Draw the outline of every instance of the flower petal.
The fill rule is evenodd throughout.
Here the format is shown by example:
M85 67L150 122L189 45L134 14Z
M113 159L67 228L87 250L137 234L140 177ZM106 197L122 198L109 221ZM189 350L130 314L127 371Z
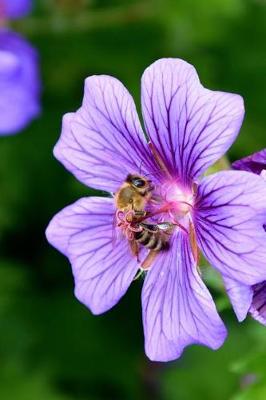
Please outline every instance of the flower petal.
M266 149L264 149L251 155L236 161L232 164L232 168L238 170L242 170L252 172L256 174L261 174L262 170L266 170Z
M250 310L249 310L253 318L255 319L264 325L266 325L266 281L263 282L258 284L252 287L253 291L253 297L252 304Z
M226 336L226 330L218 314L210 294L200 277L192 255L188 238L180 231L175 237L168 252L161 252L148 272L145 281L142 294L143 320L145 337L145 350L148 357L155 361L168 361L178 358L186 346L193 343L205 345L215 349L221 346Z
M225 276L247 285L251 285L266 279L266 253L264 223L266 219L266 186L264 181L260 176L246 172L238 171L228 171L217 173L203 179L198 188L197 201L195 205L194 221L198 243L208 261Z
M248 292L248 291L252 293L252 303L249 311L254 318L266 326L266 281L254 285L251 287L246 287L245 291ZM263 179L266 180L266 149L264 149L251 155L236 161L232 165L233 169L248 171L256 174L260 174ZM240 304L244 302L245 305L245 294L243 293L239 300L240 300ZM264 224L264 230L266 230L266 224Z
M132 256L129 250L128 244L125 240L117 239L114 244L113 229L113 222L114 212L113 199L91 197L93 198L84 198L69 206L64 209L53 218L48 227L46 233L48 241L55 247L69 258L71 263L75 282L75 294L79 301L86 305L95 314L99 314L105 312L115 305L124 294L132 281L136 273L138 268L136 259Z
M203 172L226 152L235 139L241 126L244 114L243 99L239 96L234 94L208 90L203 87L193 66L180 59L160 59L147 68L142 77L142 109L146 128L151 140L161 155L168 168L184 182L188 182Z
M82 182L91 187L112 192L116 191L129 173L144 173L151 172L151 166L155 166L151 156L139 121L134 103L132 98L124 86L117 79L107 76L93 76L86 79L85 84L85 92L82 107L75 113L66 114L64 118L61 136L54 150L54 156Z
M246 317L251 305L253 296L253 291L251 286L245 285L239 282L224 276L223 279L226 290L236 315L239 322L242 322Z

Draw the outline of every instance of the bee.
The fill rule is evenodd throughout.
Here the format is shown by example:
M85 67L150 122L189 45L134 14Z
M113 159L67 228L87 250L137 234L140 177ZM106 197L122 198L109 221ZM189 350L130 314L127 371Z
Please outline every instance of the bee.
M151 265L158 253L169 248L169 240L174 228L174 224L168 222L154 223L142 223L138 224L141 229L135 231L133 236L133 240L130 242L130 246L133 253L138 257L139 249L140 246L144 246L145 248L150 250L147 256L142 263L141 266L142 269L148 269Z
M122 185L115 195L115 200L116 208L121 211L125 212L129 211L133 211L135 216L141 216L145 215L145 207L147 203L151 198L154 187L151 181L142 176L137 175L133 174L129 174L126 178L125 182Z
M154 223L145 222L148 218L154 215L146 211L145 208L148 202L152 201L154 186L151 181L140 175L134 174L129 174L120 188L115 195L115 204L117 209L116 216L116 225L121 228L123 233L127 237L132 254L139 260L140 247L144 247L150 251L147 256L141 264L141 269L148 269L159 252L167 249L169 245L169 238L174 228L174 224L168 222Z

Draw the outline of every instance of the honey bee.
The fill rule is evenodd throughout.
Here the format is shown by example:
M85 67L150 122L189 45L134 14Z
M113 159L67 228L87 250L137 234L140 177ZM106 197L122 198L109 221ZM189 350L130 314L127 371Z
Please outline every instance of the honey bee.
M115 195L115 203L117 210L116 216L117 220L117 226L121 228L125 236L127 237L132 254L137 257L138 262L139 260L139 254L141 246L142 246L150 250L147 256L141 264L141 269L148 269L151 265L154 259L160 251L167 249L170 236L174 228L174 224L168 222L154 223L143 222L153 215L145 211L145 208L148 202L152 200L154 187L151 181L142 176L134 174L129 174L125 181Z
M133 252L136 251L138 256L139 247L140 245L150 250L147 256L141 265L142 269L148 269L156 256L160 251L165 250L169 247L169 239L172 232L174 228L174 224L169 222L153 223L155 224L141 222L139 225L141 229L138 231L134 232L134 238L131 244L131 248Z
M136 217L137 216L145 215L145 207L148 201L151 199L154 188L150 180L146 179L145 177L133 174L129 174L125 181L115 195L115 203L117 209L125 212L128 211L133 211Z

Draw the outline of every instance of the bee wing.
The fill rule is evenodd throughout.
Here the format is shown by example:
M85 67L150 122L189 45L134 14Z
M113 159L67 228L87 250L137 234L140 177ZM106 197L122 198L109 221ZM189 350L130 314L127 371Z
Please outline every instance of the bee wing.
M170 235L172 233L174 226L172 223L168 222L161 222L163 223L158 223L158 228L162 233L163 231L166 235Z
M139 224L144 229L152 233L154 233L158 232L159 228L158 227L159 224L153 224L143 223L143 222Z
M159 229L163 231L165 231L172 227L172 224L168 222L162 222L157 224L158 228Z

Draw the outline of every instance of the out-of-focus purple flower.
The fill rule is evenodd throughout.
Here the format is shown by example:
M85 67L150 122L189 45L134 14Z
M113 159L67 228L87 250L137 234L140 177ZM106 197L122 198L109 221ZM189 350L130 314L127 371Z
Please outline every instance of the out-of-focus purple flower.
M171 222L175 228L170 237L169 248L159 252L146 273L142 294L142 304L146 354L151 360L166 361L178 358L186 346L193 343L205 345L215 350L222 345L226 336L226 330L218 314L210 293L202 280L198 267L198 246L209 261L222 275L247 285L252 285L266 278L266 253L262 216L266 209L266 188L262 179L247 172L233 171L220 172L199 180L204 171L224 154L234 141L242 124L244 109L242 98L238 95L207 90L203 87L193 66L179 59L161 59L147 68L142 77L142 110L148 139L147 143L140 124L132 97L119 81L109 76L93 76L86 79L83 103L78 112L64 115L61 136L54 150L55 157L82 182L89 186L113 193L117 192L129 174L136 174L149 177L154 187L151 200L156 204L152 222ZM96 315L106 311L116 304L126 291L145 259L148 249L142 245L139 256L140 262L130 252L127 238L122 236L113 241L113 223L116 210L114 198L83 198L58 213L51 221L46 232L49 242L70 259L75 281L75 296Z
M3 28L0 32L0 122L0 135L13 134L18 132L24 128L29 122L39 114L40 110L40 82L38 60L38 55L34 48L19 35Z
M266 326L266 281L263 281L257 284L250 286L242 284L236 281L225 279L225 285L236 314L240 321L244 320L249 312L253 318ZM266 149L263 150L241 159L233 163L232 167L237 170L248 171L261 176L265 181L265 187L266 185ZM264 224L264 228L266 232L266 215L265 213ZM266 248L266 233L264 245Z
M0 20L3 19L14 19L21 18L28 14L31 10L32 6L32 0L0 0Z
M247 171L257 174L261 174L262 171L266 171L266 149L264 149L251 155L236 161L232 164L232 168L236 170L240 170Z

